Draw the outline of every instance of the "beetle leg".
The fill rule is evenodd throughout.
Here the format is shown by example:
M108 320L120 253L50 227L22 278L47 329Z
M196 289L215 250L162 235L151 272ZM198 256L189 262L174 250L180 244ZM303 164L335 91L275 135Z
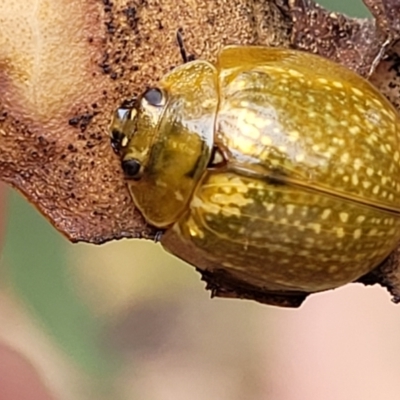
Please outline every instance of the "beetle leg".
M379 63L385 58L385 54L387 50L393 43L392 39L391 38L387 38L380 48L377 54L372 62L370 67L368 73L367 77L370 77L375 71Z
M162 237L164 233L164 231L160 230L158 230L155 234L154 238L154 242L156 243L160 242Z

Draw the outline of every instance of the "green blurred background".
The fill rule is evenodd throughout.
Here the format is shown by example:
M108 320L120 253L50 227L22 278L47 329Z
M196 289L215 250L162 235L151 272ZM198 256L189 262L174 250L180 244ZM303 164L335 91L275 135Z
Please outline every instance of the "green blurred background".
M40 372L41 377L57 399L176 399L286 399L397 399L400 388L400 374L396 368L400 350L397 338L400 334L399 307L392 306L384 290L354 286L314 296L299 310L283 310L244 301L209 299L209 294L193 269L168 255L157 245L141 241L122 241L99 246L70 244L27 202L11 189L7 192L7 224L1 265L3 304L0 308L1 339L24 354ZM367 16L367 11L360 1L320 1L326 7L355 16Z

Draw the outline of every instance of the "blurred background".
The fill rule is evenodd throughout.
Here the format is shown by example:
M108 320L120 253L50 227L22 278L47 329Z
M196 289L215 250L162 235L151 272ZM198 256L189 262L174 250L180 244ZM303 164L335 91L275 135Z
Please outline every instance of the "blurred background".
M338 290L311 296L299 310L281 309L248 301L211 299L194 269L165 253L159 245L138 240L125 240L100 246L69 243L29 204L11 189L0 186L0 205L7 219L0 220L3 235L0 269L0 400L28 399L53 400L100 400L105 399L184 400L267 400L332 399L398 400L400 390L400 370L397 366L400 355L400 307L392 304L389 296L383 289L352 284ZM360 1L326 1L320 2L333 9L355 16L366 16L367 12Z

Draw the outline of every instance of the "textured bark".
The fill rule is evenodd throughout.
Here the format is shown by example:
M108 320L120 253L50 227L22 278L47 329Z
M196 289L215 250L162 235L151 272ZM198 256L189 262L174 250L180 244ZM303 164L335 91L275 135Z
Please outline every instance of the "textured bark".
M400 10L397 0L364 0L376 20L355 19L327 11L308 0L114 0L39 0L32 3L21 0L2 0L0 4L0 178L22 192L68 240L97 243L128 237L153 238L156 230L146 224L134 207L123 180L118 158L111 151L107 129L113 110L121 103L156 82L166 72L181 62L176 40L176 30L182 29L188 54L213 61L220 48L227 44L256 44L297 48L320 54L344 65L369 78L399 108L399 88L400 58L394 44L399 37ZM203 275L216 296L243 297L286 305L300 305L302 298L294 296L292 300L276 298L247 286L245 282L232 282L227 273ZM397 299L400 292L397 251L387 264L364 281L370 283L379 282L390 288Z

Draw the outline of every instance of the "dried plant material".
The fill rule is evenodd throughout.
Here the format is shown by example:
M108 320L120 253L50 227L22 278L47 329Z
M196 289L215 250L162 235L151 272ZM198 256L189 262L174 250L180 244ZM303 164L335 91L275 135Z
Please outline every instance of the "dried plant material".
M216 0L190 0L128 1L50 0L31 3L21 0L3 0L0 4L0 177L25 195L68 240L98 243L125 237L153 238L156 230L146 224L134 207L123 179L118 158L113 154L108 137L109 122L114 109L124 101L156 82L166 72L181 62L175 37L178 29L182 30L188 54L213 61L219 49L226 44L256 44L297 48L320 54L345 65L372 80L398 108L398 51L392 45L399 37L399 7L395 0L365 1L377 21L355 19L327 11L308 0ZM222 276L204 276L215 295L229 295L268 301L265 294L250 287L244 282L232 282ZM299 305L300 301L296 300L291 304L284 300L285 305ZM384 69L385 80L380 77Z

